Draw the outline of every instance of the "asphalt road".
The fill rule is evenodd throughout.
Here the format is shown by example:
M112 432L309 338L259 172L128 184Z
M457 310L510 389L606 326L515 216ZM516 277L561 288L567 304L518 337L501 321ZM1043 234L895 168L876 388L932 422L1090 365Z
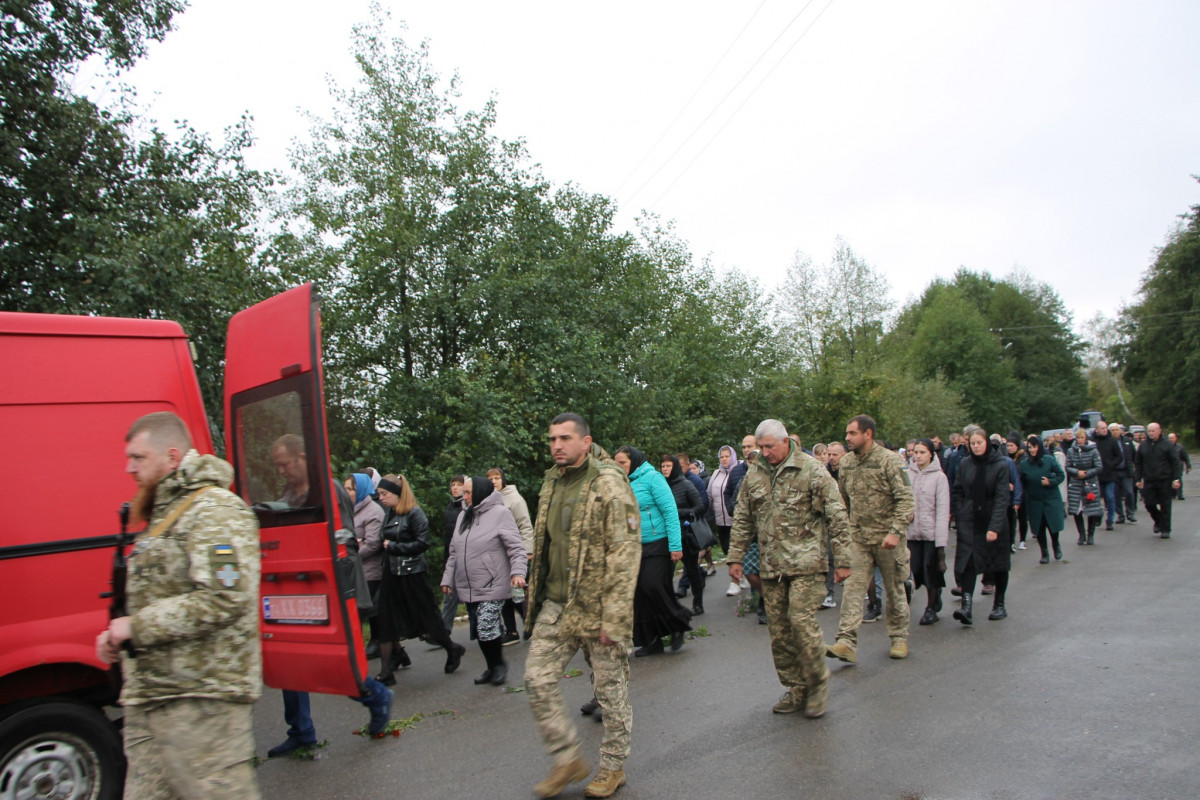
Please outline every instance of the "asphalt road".
M678 653L632 660L630 689L635 719L624 798L773 798L939 800L1023 800L1027 798L1125 798L1176 800L1200 797L1200 644L1194 615L1200 608L1200 474L1184 485L1191 500L1176 504L1173 539L1156 538L1143 508L1138 523L1098 532L1095 547L1078 547L1070 520L1063 538L1064 562L1039 565L1036 543L1013 556L1007 620L989 623L990 598L976 597L976 623L969 629L952 620L949 592L940 623L917 626L925 605L923 590L914 597L909 659L891 662L883 621L862 626L857 666L834 661L829 712L821 721L770 713L781 692L770 659L767 631L753 616L736 617L723 572L710 580L705 616L694 621L709 634L689 641ZM313 696L318 736L328 742L316 760L266 759L257 772L267 800L405 798L524 798L549 769L523 693L472 684L484 662L461 624L454 637L469 648L459 672L443 675L444 653L412 642L413 668L399 673L393 718L427 715L399 738L372 740L350 733L366 722L365 708L342 697ZM256 738L259 755L284 738L281 694L269 688L256 708ZM562 682L572 712L591 695L582 656L572 663L584 673ZM603 726L578 716L586 756L595 761ZM527 644L504 648L512 673L509 686L519 689ZM827 642L837 629L837 609L819 613ZM582 798L582 782L561 796Z

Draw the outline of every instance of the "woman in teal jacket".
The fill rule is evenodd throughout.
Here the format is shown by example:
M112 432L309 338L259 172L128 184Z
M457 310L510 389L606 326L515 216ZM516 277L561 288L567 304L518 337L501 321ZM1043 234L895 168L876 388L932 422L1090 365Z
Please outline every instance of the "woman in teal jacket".
M641 512L642 558L634 602L634 644L638 646L634 656L646 656L663 652L662 637L671 636L671 650L678 650L683 644L685 631L690 630L691 613L677 602L673 589L674 563L682 558L682 540L677 508L673 494L664 476L650 464L640 450L624 445L613 458L627 473Z
M1041 550L1041 565L1049 562L1046 538L1048 530L1055 559L1059 561L1062 557L1059 535L1065 525L1065 513L1059 486L1065 479L1065 472L1053 455L1047 452L1041 439L1035 435L1027 437L1027 449L1028 457L1021 460L1018 467L1024 490L1024 505L1030 527L1034 532Z

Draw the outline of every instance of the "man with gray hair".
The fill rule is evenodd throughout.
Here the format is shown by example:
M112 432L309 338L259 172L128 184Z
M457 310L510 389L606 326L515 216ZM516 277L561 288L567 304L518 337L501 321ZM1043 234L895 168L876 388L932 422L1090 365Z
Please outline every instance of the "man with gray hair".
M773 707L773 713L787 714L802 710L809 719L823 716L827 708L829 672L823 658L821 632L815 616L825 594L825 574L832 563L837 582L849 577L849 524L836 483L821 462L801 450L778 420L764 420L754 433L761 456L749 465L735 511L727 559L731 581L741 581L745 553L757 535L759 550L759 567L775 666L780 681L788 690ZM827 546L826 529L831 533L832 547Z

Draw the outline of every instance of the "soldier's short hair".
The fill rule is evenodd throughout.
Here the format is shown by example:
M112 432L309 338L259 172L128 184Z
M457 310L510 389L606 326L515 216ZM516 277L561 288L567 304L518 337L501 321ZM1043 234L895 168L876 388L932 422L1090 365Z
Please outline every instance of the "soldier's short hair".
M559 414L551 420L551 425L558 425L570 422L574 423L579 437L585 437L590 436L590 427L583 417L578 414L571 412L565 412Z
M124 439L127 443L143 432L148 433L150 442L157 448L164 451L170 447L175 447L185 452L191 449L192 441L186 425L180 417L171 412L155 412L142 416L133 423Z
M776 419L768 419L761 422L757 427L754 435L756 439L767 437L782 440L788 438L788 433L783 423Z
M851 418L850 422L855 423L861 432L869 432L874 440L877 428L876 423L873 417L863 414Z

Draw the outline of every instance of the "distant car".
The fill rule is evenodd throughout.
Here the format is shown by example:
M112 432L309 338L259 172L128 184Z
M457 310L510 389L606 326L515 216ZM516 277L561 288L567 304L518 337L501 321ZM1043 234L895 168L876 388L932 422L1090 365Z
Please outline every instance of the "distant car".
M1093 410L1088 410L1080 413L1078 424L1074 427L1082 427L1090 430L1094 428L1097 423L1105 419L1102 412Z

